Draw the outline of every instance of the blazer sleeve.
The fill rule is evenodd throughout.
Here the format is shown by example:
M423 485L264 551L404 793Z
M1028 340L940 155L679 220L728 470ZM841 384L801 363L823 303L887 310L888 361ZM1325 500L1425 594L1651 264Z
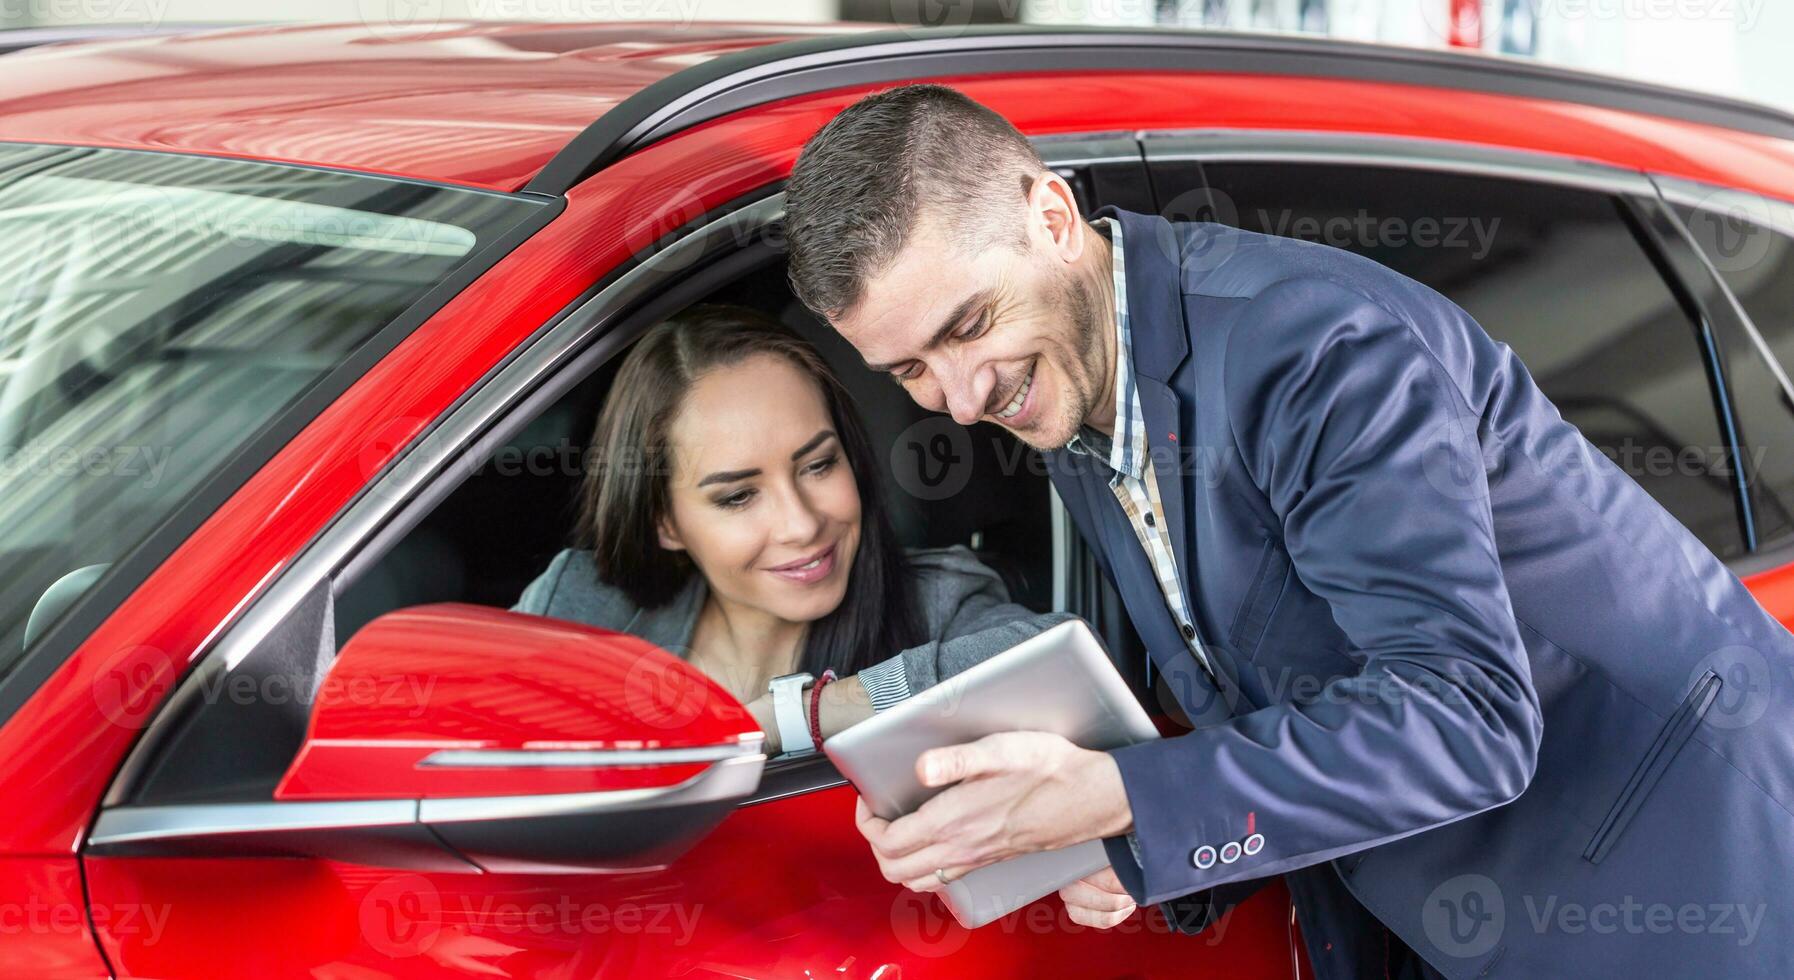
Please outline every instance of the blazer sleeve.
M919 602L931 638L859 673L875 710L885 709L1074 616L1067 613L1038 613L1011 601L1001 578L962 546L912 554Z
M1223 385L1240 459L1280 520L1283 542L1303 583L1326 602L1350 641L1359 672L1336 678L1311 700L1276 704L1182 736L1115 750L1141 855L1139 879L1124 882L1140 901L1151 901L1312 865L1466 817L1513 800L1529 785L1543 722L1499 562L1477 413L1414 327L1359 290L1329 281L1294 278L1268 287L1243 307L1228 340ZM1197 868L1197 848L1247 840L1249 819L1262 839L1255 853ZM1473 331L1469 316L1440 303Z

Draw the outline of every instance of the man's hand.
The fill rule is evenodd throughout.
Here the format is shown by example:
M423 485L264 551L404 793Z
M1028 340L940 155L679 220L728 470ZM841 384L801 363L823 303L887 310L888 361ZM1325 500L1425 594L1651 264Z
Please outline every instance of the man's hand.
M981 867L1023 854L1065 847L1085 841L1124 833L1132 827L1132 817L1117 765L1107 753L1081 749L1059 735L1036 732L1009 732L988 736L975 742L927 751L917 761L917 775L925 787L948 787L911 814L890 822L872 815L862 798L857 805L856 824L870 843L885 878L916 891L935 891L946 885L935 872L941 868L949 881Z
M1136 908L1135 902L1122 885L1112 867L1106 867L1101 870L1061 889L1059 893L1073 922L1101 929L1110 929L1129 918Z

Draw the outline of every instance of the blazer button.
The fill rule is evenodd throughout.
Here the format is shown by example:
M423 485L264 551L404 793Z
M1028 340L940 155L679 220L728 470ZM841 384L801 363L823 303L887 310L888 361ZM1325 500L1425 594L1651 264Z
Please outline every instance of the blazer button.
M1205 870L1215 865L1217 858L1217 851L1214 846L1205 844L1195 849L1192 855L1192 864L1198 869Z

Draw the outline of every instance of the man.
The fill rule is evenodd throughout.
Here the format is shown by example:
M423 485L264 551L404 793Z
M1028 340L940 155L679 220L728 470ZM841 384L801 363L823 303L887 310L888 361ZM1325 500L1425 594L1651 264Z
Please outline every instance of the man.
M1000 425L1043 453L1058 492L1117 588L1160 676L1198 725L1190 734L1103 753L1042 733L1007 733L923 756L921 778L946 789L916 813L890 823L859 813L885 876L921 891L1013 855L1103 838L1113 867L1061 892L1075 921L1108 927L1145 902L1162 902L1184 928L1200 928L1270 875L1286 876L1312 962L1320 976L1758 975L1794 976L1794 713L1789 694L1794 641L1712 554L1561 417L1512 354L1445 298L1360 256L1317 245L1103 208L1086 222L1067 187L1004 120L946 87L910 86L870 96L845 110L806 145L787 189L790 276L797 295L926 408Z

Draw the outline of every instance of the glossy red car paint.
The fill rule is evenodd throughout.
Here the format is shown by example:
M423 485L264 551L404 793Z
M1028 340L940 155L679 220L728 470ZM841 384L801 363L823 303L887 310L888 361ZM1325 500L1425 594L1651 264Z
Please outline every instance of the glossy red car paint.
M587 124L646 85L719 54L815 33L805 25L639 25L460 23L395 25L365 24L264 26L176 37L154 47L128 40L24 51L4 68L9 98L0 132L5 139L163 150L196 151L248 159L305 163L514 191Z
M1155 910L1138 914L1116 932L1098 932L1070 923L1055 896L976 931L965 931L936 900L884 883L862 839L829 828L851 827L855 798L844 788L743 808L667 871L604 876L506 876L511 886L502 892L485 875L385 873L329 862L133 858L90 862L89 891L116 906L161 908L160 931L152 938L147 921L128 933L108 932L107 954L125 975L163 978L220 978L306 976L429 978L448 976L642 978L660 977L875 980L926 977L1223 977L1258 980L1290 976L1288 893L1276 882L1237 908L1212 933L1194 938L1171 933Z
M181 151L321 165L507 190L519 188L580 129L635 91L675 71L731 51L797 37L862 30L876 25L587 25L449 23L398 30L352 25L268 27L20 52L0 66L9 97L0 107L0 139ZM1407 85L1253 75L1131 73L1106 92L1075 83L1048 65L1038 78L1021 76L1026 94L987 97L1031 132L1199 127L1387 133L1555 153L1747 188L1778 197L1793 197L1794 148L1787 141L1674 119L1540 100Z
M400 610L375 619L347 642L319 689L304 744L274 794L276 799L403 799L576 793L673 786L699 774L705 764L446 768L421 765L426 757L443 750L646 749L724 746L760 741L764 736L751 715L704 672L636 637L565 621L464 604L437 604Z
M11 812L0 828L0 897L45 895L67 904L80 894L76 849L121 758L183 669L388 461L537 327L628 256L707 210L786 176L804 138L865 89L848 89L750 109L671 137L620 161L569 193L567 211L433 317L316 420L183 545L0 730L0 796ZM585 919L532 934L529 908L491 907L501 888L477 876L412 878L320 862L89 858L84 863L98 934L33 935L27 955L43 975L94 976L96 940L121 975L285 974L329 963L343 975L438 975L450 969L510 976L629 975L633 969L782 977L804 969L870 976L889 963L926 976L942 946L903 941L904 896L882 882L851 825L851 792L837 789L745 808L702 843L676 875L595 882L580 902L614 911L650 897L707 910L684 963L649 963L653 945L612 928L600 944ZM435 39L376 41L283 30L105 45L95 55L118 75L92 82L79 48L0 61L0 75L18 95L0 109L0 138L179 150L331 165L498 188L518 188L575 127L643 82L620 43L609 60L570 57L554 66L574 80L538 92L480 83L491 48L539 28L468 29L468 45L434 47ZM1794 199L1794 144L1711 126L1543 100L1364 82L1166 72L1042 73L948 79L1031 134L1196 127L1390 134L1515 148L1646 169ZM1120 961L1121 938L1059 929L973 932L954 969L1015 976L1077 969L1169 976L1193 968L1262 976L1287 973L1287 904L1279 887L1237 909L1224 944L1164 936L1158 959ZM1794 619L1794 573L1782 568L1749 581L1784 623ZM385 46L373 72L387 100L358 103L370 73L341 71L360 43ZM156 935L97 911L137 905L170 912ZM251 42L274 69L248 95L235 89L254 74L234 49ZM816 923L885 921L884 932L823 932ZM841 908L866 893L883 895L879 910ZM548 135L463 137L507 128L540 129ZM318 113L334 91L348 116ZM583 90L582 113L556 105ZM60 58L57 79L35 73ZM561 876L540 888L571 893ZM652 62L663 49L649 44L638 56ZM406 102L405 92L442 96Z

